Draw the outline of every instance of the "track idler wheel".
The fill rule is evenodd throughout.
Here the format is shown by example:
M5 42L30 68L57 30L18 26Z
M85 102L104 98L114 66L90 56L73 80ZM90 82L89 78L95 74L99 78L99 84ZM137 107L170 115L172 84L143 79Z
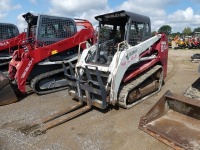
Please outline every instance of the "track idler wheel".
M0 73L0 106L1 106L13 103L17 101L17 98L15 93L13 89L7 76L1 72Z

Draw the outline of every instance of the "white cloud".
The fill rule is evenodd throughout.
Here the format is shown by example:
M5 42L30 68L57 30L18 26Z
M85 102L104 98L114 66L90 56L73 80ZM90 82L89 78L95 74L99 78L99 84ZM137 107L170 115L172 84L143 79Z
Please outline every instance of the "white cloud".
M49 9L49 13L52 15L61 15L67 17L74 17L79 18L86 19L90 21L94 24L97 23L94 18L94 16L109 12L112 10L108 7L108 4L107 0L93 0L92 2L89 0L54 0L50 0L51 8Z
M5 17L7 14L5 13L1 13L0 11L0 19Z
M18 5L10 6L10 10L22 9L21 8L23 7L21 5L17 4Z
M92 9L97 9L97 10L101 9L105 9L107 5L107 0L93 0L92 2L88 0L57 0L50 0L51 5L50 12L55 13L62 14L66 13L72 15L74 15L80 13L85 12Z
M200 15L196 14L194 14L193 8L189 7L184 10L178 10L175 12L169 15L167 19L172 28L174 32L178 32L176 31L182 32L185 27L191 27L192 29L196 28L200 26Z
M27 27L27 23L23 17L21 16L26 13L22 13L17 16L17 21L16 25L18 26L20 33L24 31Z
M27 13L28 12L25 13L23 12L17 16L17 19L16 24L20 32L20 33L26 31L27 27L27 23L23 17L21 16L23 15ZM37 13L33 11L29 11L29 12L37 15Z
M11 0L0 0L0 7L1 5L0 14L0 19L4 18L5 16L6 18L7 13L12 10L19 9L21 8L21 5L17 4L18 5L13 5Z
M175 3L171 1L173 0L164 0L166 1L154 0L149 1L141 0L128 0L124 2L121 5L116 7L115 9L120 10L126 10L141 14L147 16L149 16L151 19L152 31L160 29L158 28L167 22L165 20L167 14L164 8L168 5L173 4L171 3Z
M171 13L168 17L168 19L173 21L180 22L187 21L187 22L192 20L194 15L193 9L190 7L185 10L178 10L172 14Z
M172 28L172 32L178 32L176 31L182 32L185 27L190 27L193 29L200 26L200 15L196 14L193 9L189 7L184 10L178 10L169 14L168 15L166 11L166 7L170 7L172 5L178 4L178 0L164 0L166 1L154 0L149 1L143 0L127 0L122 3L114 8L110 8L108 5L108 0L93 0L92 2L89 0L50 0L50 7L45 14L49 14L74 18L81 18L86 19L92 22L94 26L98 23L94 18L94 16L115 11L123 10L127 10L133 12L148 16L151 18L152 31L158 30L161 26L166 25L170 25ZM0 0L0 4L4 10L8 9L10 6L5 4L10 4L10 0L6 1ZM6 11L0 11L0 18L6 16ZM24 26L19 23L21 27L18 27L24 29ZM18 15L17 22L21 22ZM33 2L37 2L37 0L28 0ZM200 1L198 0L192 0L195 1ZM22 19L23 23L25 21Z
M169 7L178 3L178 1L166 0L165 1L155 0L148 1L142 0L127 0L120 5L115 8L116 10L120 10L122 9L127 10L138 13L144 15L151 17L152 31L156 30L157 32L159 28L164 25L170 25L172 28L172 32L182 32L185 27L190 27L193 29L200 26L200 15L194 13L193 9L190 7L189 7L184 10L178 10L170 14L167 14L167 12L165 10L168 5ZM200 1L200 0L193 0L196 1Z
M138 7L140 12L145 12L149 10L150 9L154 8L158 9L162 9L166 7L168 5L170 5L175 2L171 0L159 1L161 0L153 0L149 1L143 0L128 0L124 2L117 8L128 9L128 7L130 11L130 7L133 11L135 11L134 8Z
M170 4L174 1L170 0L163 1L157 0L146 1L144 0L129 0L125 1L120 5L115 8L111 9L108 5L108 0L103 0L101 1L97 0L93 0L93 2L86 0L81 0L83 1L77 0L50 0L51 6L50 10L49 8L49 13L53 15L62 15L70 17L75 17L84 18L90 20L94 25L97 23L94 18L94 16L99 15L106 13L108 13L114 11L122 10L126 10L138 13L145 15L150 16L152 21L152 25L154 30L158 28L161 25L165 23L165 20L163 20L163 16L166 16L166 13L164 9L165 6Z

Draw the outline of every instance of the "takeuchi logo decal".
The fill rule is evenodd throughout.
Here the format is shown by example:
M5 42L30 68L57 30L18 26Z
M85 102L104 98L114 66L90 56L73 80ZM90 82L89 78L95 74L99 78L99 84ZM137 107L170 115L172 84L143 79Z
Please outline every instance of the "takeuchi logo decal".
M165 51L167 48L167 43L164 41L162 41L161 44L161 52Z
M22 80L26 75L29 70L29 69L33 63L33 59L34 60L32 57L28 64L23 73L21 77Z
M136 58L136 54L135 54L131 56L130 59L127 60L121 63L122 66L124 67Z
M122 66L124 67L125 66L136 58L137 54L136 56L137 49L136 49L132 51L127 54L126 54L125 58L126 56L126 60L121 63Z

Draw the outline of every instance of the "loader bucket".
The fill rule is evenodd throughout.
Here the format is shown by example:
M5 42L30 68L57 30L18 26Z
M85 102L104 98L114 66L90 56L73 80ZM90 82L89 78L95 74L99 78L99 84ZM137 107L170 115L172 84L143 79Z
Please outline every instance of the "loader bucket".
M9 104L13 103L17 101L17 98L13 90L11 85L10 84L9 80L1 71L0 74L0 106Z
M167 91L162 97L152 108L149 112L140 119L139 128L145 132L175 149L188 149L186 150L193 149L200 149L200 101L182 96L173 94L169 91Z

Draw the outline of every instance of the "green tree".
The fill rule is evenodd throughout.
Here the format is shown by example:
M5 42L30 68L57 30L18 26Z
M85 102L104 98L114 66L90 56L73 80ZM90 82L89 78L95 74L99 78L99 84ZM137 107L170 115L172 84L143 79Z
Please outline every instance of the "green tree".
M154 31L150 33L152 34L151 35L152 37L156 35L155 34L158 32Z
M178 35L179 36L182 34L179 32L175 32L177 33L172 33L171 32L170 37L174 38Z
M200 32L200 27L196 28L195 28L193 32Z
M185 29L184 27L183 34L189 35L193 32L192 31L190 27L186 27Z
M167 25L163 25L165 26L160 27L158 31L158 33L164 33L168 35L170 34L172 29L171 26Z

